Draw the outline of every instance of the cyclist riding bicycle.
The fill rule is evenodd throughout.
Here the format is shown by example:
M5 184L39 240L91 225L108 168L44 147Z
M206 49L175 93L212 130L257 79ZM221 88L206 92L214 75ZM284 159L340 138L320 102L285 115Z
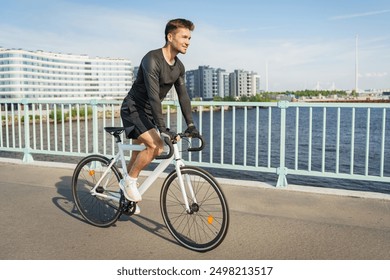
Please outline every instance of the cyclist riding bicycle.
M133 151L132 156L128 164L127 169L129 176L120 181L120 186L126 198L137 203L143 199L137 188L137 180L141 171L157 156L163 152L163 142L159 134L164 134L172 139L177 135L167 128L163 118L162 107L162 101L174 84L184 118L188 127L185 132L194 136L199 135L193 121L190 100L185 84L185 69L183 64L177 56L179 53L185 54L190 43L191 33L194 29L194 25L191 21L184 19L173 19L168 22L165 29L165 46L159 49L153 50L147 53L142 60L138 72L137 77L128 94L123 101L121 109L121 116L125 129L126 137L133 139L133 144L145 144L145 149L141 151ZM137 204L135 214L140 214L140 209Z

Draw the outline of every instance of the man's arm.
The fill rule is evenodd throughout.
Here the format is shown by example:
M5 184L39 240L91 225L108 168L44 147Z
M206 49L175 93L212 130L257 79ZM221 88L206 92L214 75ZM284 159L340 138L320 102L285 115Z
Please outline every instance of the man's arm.
M184 78L183 74L175 83L175 87L178 97L182 112L185 120L187 124L187 126L193 125L192 111L190 99L186 89Z
M159 95L160 88L159 83L160 67L156 61L152 56L148 56L143 59L141 66L143 67L144 81L149 100L151 107L153 118L157 126L160 130L166 127L163 116L161 102Z

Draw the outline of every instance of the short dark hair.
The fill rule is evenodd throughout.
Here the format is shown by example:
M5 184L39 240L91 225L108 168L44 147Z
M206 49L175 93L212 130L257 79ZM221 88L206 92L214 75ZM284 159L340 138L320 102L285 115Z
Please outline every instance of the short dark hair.
M195 27L193 23L190 21L185 19L179 18L177 19L173 19L168 22L165 29L165 38L166 42L168 41L167 37L169 33L171 33L177 29L180 28L186 28L190 30L191 31L193 31Z

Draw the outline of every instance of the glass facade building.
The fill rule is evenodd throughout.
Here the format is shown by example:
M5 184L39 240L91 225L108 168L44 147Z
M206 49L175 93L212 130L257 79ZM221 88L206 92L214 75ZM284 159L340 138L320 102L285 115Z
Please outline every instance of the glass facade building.
M106 58L91 58L86 55L65 54L39 51L29 51L18 49L8 49L0 48L0 98L62 97L104 97L123 98L127 93L132 85L133 77L133 72L131 61L126 59Z

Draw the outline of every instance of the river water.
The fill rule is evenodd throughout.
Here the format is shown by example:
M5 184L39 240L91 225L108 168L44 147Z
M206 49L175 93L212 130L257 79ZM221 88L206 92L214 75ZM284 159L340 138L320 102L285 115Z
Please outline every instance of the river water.
M197 125L201 130L208 144L202 154L203 167L217 177L240 179L267 182L275 186L277 179L277 174L254 171L208 168L207 162L242 165L253 166L257 163L260 167L279 167L280 129L280 109L274 108L270 110L266 109L230 110L223 112L223 119L221 111L203 112L201 118L198 114L194 114L194 119ZM308 108L299 108L298 129L296 123L297 112L295 108L288 108L286 126L286 167L290 169L297 167L302 170L322 171L322 155L325 153L325 171L335 172L336 166L336 154L339 153L339 163L338 168L340 173L349 173L351 169L351 152L354 158L353 170L354 174L364 174L365 170L367 138L367 116L368 112L366 108L356 108L355 113L355 126L352 130L352 108L344 108L340 109L340 126L338 135L337 108L326 108L325 149L323 149L324 119L324 113L323 108L313 108L311 114ZM92 153L92 144L93 140L91 134L92 126L90 122L86 125L85 121L80 121L80 130L85 133L80 135L76 133L76 122L59 123L56 128L50 123L49 133L46 124L43 125L43 135L50 135L50 145L48 139L41 140L39 125L34 140L31 130L30 135L31 146L36 145L39 149L41 142L45 150L49 145L51 150L55 150L54 143L58 142L57 151L69 151L72 142L72 152L77 152L77 143L80 142L80 151ZM385 135L384 152L384 176L390 176L390 112L386 112L385 132L382 131L382 124L383 109L370 108L369 126L368 175L380 175L380 160L382 152L382 135ZM289 183L322 187L390 193L390 183L385 183L344 179L288 175L287 179ZM99 119L99 153L103 153L103 137L106 137L106 152L110 154L112 143L110 137L103 132L103 126L120 126L120 120L116 119L104 124ZM56 161L76 163L81 157L71 157L33 154L35 160ZM15 153L0 151L0 157L15 157ZM3 146L6 142L6 136L5 127L2 127ZM354 136L354 151L351 150L352 132ZM193 154L191 160L199 160L199 154ZM9 139L10 145L18 145L18 136L14 143ZM56 129L58 136L57 142L52 132ZM65 141L61 143L61 136L64 131ZM309 122L310 116L313 120L311 126ZM176 126L172 125L172 129L176 131ZM298 137L298 144L296 147L296 137ZM235 153L231 153L233 145ZM170 116L173 121L176 116ZM9 127L8 135L12 132ZM185 153L182 158L187 159ZM213 145L210 144L211 137Z
M351 167L351 151L354 158L353 170L354 174L364 175L365 171L367 136L367 122L368 110L364 108L355 108L355 122L354 129L352 129L352 108L341 108L339 132L337 127L337 108L327 108L325 115L326 124L325 129L325 146L323 142L324 126L324 108L313 108L311 114L309 108L300 108L298 115L298 128L296 128L297 108L288 108L286 122L286 167L293 170L297 164L298 169L318 171L322 171L322 157L325 152L325 171L336 172L336 154L339 153L339 160L338 169L340 173L350 173ZM210 121L210 112L203 113L202 118L203 131L210 131L210 127L213 126L213 162L221 163L221 154L223 154L223 163L233 163L230 151L232 150L233 124L236 137L235 148L235 164L242 164L246 154L246 164L250 166L255 164L257 154L258 166L266 166L269 160L272 167L279 167L280 127L280 109L260 109L258 113L254 108L246 112L247 124L244 123L245 115L245 110L236 110L235 114L231 111L224 111L223 136L221 139L221 112L213 112L212 125ZM288 183L336 188L390 193L390 183L383 183L345 179L287 175ZM369 116L369 127L368 174L378 176L380 172L380 160L382 152L382 145L383 109L371 108ZM236 176L229 170L217 170L213 173L226 177L236 177L269 182L274 185L278 175L266 173L243 171L236 172ZM385 126L384 161L384 176L390 176L390 111L387 110ZM204 161L210 160L210 146L208 151L204 153ZM354 133L354 150L351 150L351 137ZM296 137L298 137L298 152L296 152ZM240 140L246 135L247 144ZM271 149L271 157L268 158L268 149ZM311 115L312 121L311 128L309 121ZM256 142L256 132L259 134ZM311 131L311 144L309 137ZM224 148L220 149L222 142ZM197 116L196 121L200 122ZM256 154L256 145L258 150Z

